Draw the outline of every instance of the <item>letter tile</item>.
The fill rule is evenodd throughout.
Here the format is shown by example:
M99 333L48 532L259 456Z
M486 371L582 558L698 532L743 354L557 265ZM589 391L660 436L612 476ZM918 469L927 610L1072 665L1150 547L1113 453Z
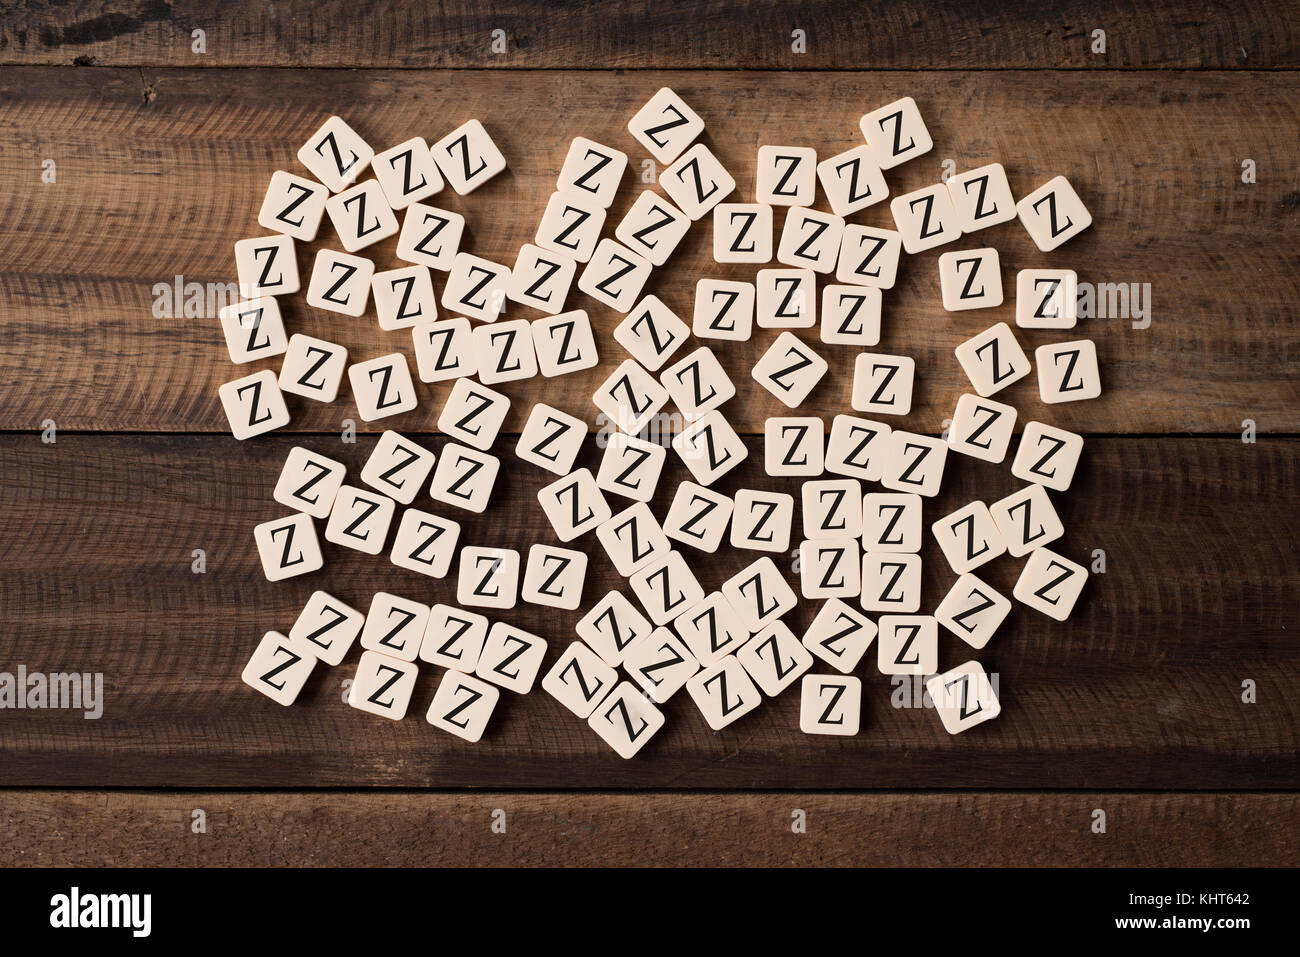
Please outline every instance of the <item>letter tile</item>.
M755 365L752 371L753 378L788 407L795 408L799 406L825 374L829 367L825 360L790 332L784 332L779 335L765 354Z
M289 340L277 382L282 392L299 395L329 404L335 400L347 363L347 350L339 345L302 334L294 334Z
M1003 300L999 253L992 247L940 254L939 259L939 270L942 298L944 309L951 312L1000 306Z
M638 362L651 372L657 372L664 364L686 341L690 333L690 328L656 297L651 295L643 298L638 304L613 331L613 338Z
M785 690L814 664L814 658L783 622L775 621L764 628L736 653L736 658L760 689L769 697L775 697Z
M823 420L818 417L774 417L766 419L764 441L765 471L768 475L814 477L823 474L825 458L825 432Z
M644 190L615 229L615 236L619 242L655 266L663 266L690 228L691 221L682 211L652 190Z
M1058 621L1065 621L1072 611L1089 573L1083 567L1046 548L1039 548L1030 554L1013 590L1013 596L1022 603Z
M813 654L845 675L851 673L865 654L877 632L876 625L864 614L838 598L831 598L824 603L811 623L802 640L803 645Z
M413 327L437 318L437 305L431 277L428 268L422 265L413 265L376 273L372 276L372 294L379 326L382 330L389 331Z
M341 663L361 631L366 617L360 612L323 591L317 590L311 595L289 633L290 640L304 645L324 664L335 666Z
M733 428L718 410L714 410L689 423L672 439L672 445L699 484L710 485L723 475L742 463L748 455L748 450Z
M858 346L873 346L879 344L882 300L881 290L875 288L849 285L831 284L823 287L819 333L821 341L830 344Z
M1015 407L969 394L964 394L959 399L949 428L948 443L951 450L986 461L1000 463L1004 459L1012 437L1017 414Z
M933 675L938 668L938 643L937 622L932 616L910 615L882 615L877 622L879 630L877 639L878 667L882 674L926 676Z
M700 669L700 664L682 641L667 628L659 627L633 644L627 651L623 666L633 684L641 688L644 694L659 705L667 702Z
M811 206L815 198L817 163L816 149L806 147L764 145L759 147L756 171L756 202L768 206L804 207Z
M437 421L438 429L453 439L486 452L495 440L510 408L510 399L505 395L465 377L455 381ZM506 324L497 324L492 326L480 327L480 331L494 331Z
M413 507L403 511L390 557L393 564L434 578L444 578L448 573L460 535L461 527L458 522Z
M935 619L948 630L974 648L979 649L985 646L1010 611L1012 603L974 575L967 573L960 576L935 611Z
M930 678L925 686L946 731L954 735L998 716L1000 707L995 691L983 667L973 659L945 673Z
M1016 325L1023 328L1069 329L1075 327L1078 317L1077 302L1078 274L1072 269L1022 269L1016 275Z
M336 495L324 533L325 540L373 555L382 552L396 507L395 501L387 496L349 485L343 484Z
M506 267L483 258L458 251L453 260L442 292L441 303L448 311L485 323L495 323L505 306L511 280L511 271Z
M834 417L826 450L826 471L870 481L879 481L882 474L884 454L888 437L892 431L891 426L861 418L842 414Z
M753 633L757 633L795 607L797 603L797 597L770 557L764 556L756 561L728 580L721 587L721 592L735 610L741 623Z
M881 612L911 613L919 610L921 599L921 559L919 554L899 553L865 552L862 563L860 604L864 611Z
M690 148L660 174L659 182L664 191L683 213L693 221L700 219L735 190L735 181L704 143L698 143Z
M1026 422L1011 470L1013 475L1025 481L1041 484L1050 489L1064 491L1070 487L1083 447L1083 438L1078 434L1034 421Z
M375 267L371 260L328 249L322 249L317 252L305 299L309 306L358 318L366 312ZM293 291L297 291L296 280Z
M324 564L312 517L304 513L297 512L289 516L258 524L254 529L254 536L265 576L271 582L279 581L320 570Z
M368 168L374 156L374 151L347 123L337 116L330 116L299 150L297 156L300 162L322 183L332 192L336 193L344 189Z
M531 323L531 333L538 369L543 376L550 378L592 368L598 364L599 358L589 316L585 310L579 309L535 320Z
M869 145L854 148L822 161L817 165L817 174L832 211L838 216L846 217L885 199L889 194L888 186Z
M908 493L890 493L870 492L865 495L863 501L863 546L866 551L878 553L918 553L922 546L922 499L919 495Z
M878 167L883 170L890 169L931 151L933 143L913 97L904 97L861 117L860 127Z
M435 454L394 431L388 430L381 435L360 474L362 481L406 506L412 502L432 470L435 462Z
M800 730L806 734L849 736L858 735L861 719L861 679L849 676L806 675L801 684Z
M239 240L234 244L239 295L244 301L267 296L289 295L300 291L300 281L295 252L294 240L285 234Z
M361 647L367 651L379 653L407 662L415 662L428 623L429 606L384 591L375 594L366 617L360 640Z
M854 537L846 536L803 541L800 546L801 595L810 599L858 597L861 591L861 552L858 540Z
M636 755L663 726L665 719L662 711L648 700L629 681L620 683L600 704L588 718L588 725L624 759L629 759Z
M258 217L258 224L268 230L284 234L303 242L311 242L316 238L325 210L325 203L330 193L320 183L280 170L272 174Z
M648 506L643 502L638 502L596 527L596 534L619 575L628 577L640 570L657 558L664 557L671 549L671 544Z
M390 207L395 210L403 210L415 203L436 195L446 183L433 159L431 149L423 137L414 137L376 155L371 162L371 166Z
M744 549L772 552L785 552L789 548L794 509L794 498L790 494L744 489L737 491L734 501L730 542L733 547Z
M853 410L875 414L904 415L910 412L915 371L915 360L908 356L868 353L860 353L855 360L853 385L850 403Z
M611 517L612 511L589 469L582 468L540 489L538 493L538 499L559 540L563 542L568 542L594 529Z
M1017 492L991 504L989 510L998 530L1005 542L1007 553L1013 557L1021 557L1061 537L1064 533L1064 528L1052 504L1048 494L1042 485L1031 484Z
M517 602L520 566L520 552L512 549L465 545L460 550L458 571L457 602L463 606L503 609L514 608ZM481 658L476 673L488 680L493 680L483 672L483 662ZM493 639L489 633L488 644Z
M435 143L431 148L433 158L446 180L457 194L465 195L477 189L490 179L506 169L506 160L479 120L471 119Z
M717 408L736 395L735 387L711 348L704 346L695 350L666 369L661 375L661 382L682 414L689 419L695 419Z
M1095 344L1087 339L1039 346L1035 353L1035 362L1038 368L1039 390L1043 402L1053 404L1097 398L1102 393Z
M755 320L759 328L810 328L816 325L816 276L813 270L805 268L774 268L758 270L756 281Z
M955 175L948 179L947 185L961 230L966 234L1015 219L1017 214L1016 207L1004 168L1000 163L993 163Z
M732 341L746 341L752 336L756 298L756 289L753 283L710 279L702 279L697 282L694 305L692 330L697 337L704 339L718 339Z
M417 397L410 375L405 355L399 352L351 365L348 369L349 379L360 417L368 422L411 411L417 407Z
M420 645L419 660L465 674L471 674L477 666L489 630L489 621L486 616L445 604L436 604L431 607L428 624Z
M241 441L287 425L290 418L274 372L270 370L263 370L248 376L225 383L218 388L219 397L231 428L232 436Z
M538 371L537 359L532 338L532 326L527 319L514 319L477 327L472 332L472 341L478 367L477 376L487 386L534 377Z
M710 593L700 602L674 620L673 625L690 651L701 664L707 667L722 659L725 655L735 652L749 640L750 632L741 625L736 612L719 591Z
M573 139L557 180L557 190L584 197L606 209L613 203L620 182L628 163L627 154L589 139L580 136Z
M628 123L628 131L651 155L660 164L672 163L704 130L704 121L671 88L665 87L657 91Z
M431 383L473 375L477 370L477 357L474 350L470 323L468 319L459 316L420 324L412 328L412 332L418 375L422 382Z
M1065 176L1057 176L1021 199L1015 208L1022 224L1040 250L1046 252L1055 249L1090 226L1093 218Z
M317 659L310 649L303 642L289 638L275 631L267 631L240 676L243 682L279 704L285 706L292 705L314 669Z
M664 532L669 538L692 546L708 553L715 553L728 527L734 506L731 498L702 486L688 481L679 485L663 524Z
M860 482L854 478L846 478L805 482L802 486L802 515L804 534L807 539L837 538L844 537L857 538L863 534L863 494Z
M761 693L735 655L727 655L697 673L686 685L688 693L712 730L719 731L760 705L762 701Z
M500 460L491 454L448 441L444 446L435 468L429 495L436 501L457 506L476 513L482 513L488 504L500 467Z
M520 596L526 602L543 606L569 610L575 609L580 605L589 557L583 552L538 543L530 546Z
M618 682L618 675L615 669L607 665L585 644L575 641L563 652L541 681L542 688L579 718L586 720Z
M638 639L648 634L653 629L650 623L640 612L620 591L610 591L594 605L575 627L576 632L600 657L609 667L616 667L621 663L628 648Z
M523 460L559 475L568 475L587 435L587 425L584 421L545 404L539 403L534 405L520 435L515 454Z
M713 258L716 263L766 263L771 261L774 252L773 239L773 214L771 206L759 204L737 203L721 203L713 208Z
M896 281L898 264L903 244L899 231L849 224L844 229L835 277L837 282L886 290L893 288Z
M629 585L645 609L650 621L657 626L663 625L697 605L706 595L679 551L671 550L647 564L629 579Z
M412 203L405 212L396 250L396 259L445 272L451 268L459 249L459 245L464 232L465 218L460 214L426 204Z
M956 347L955 352L958 361L970 380L976 392L983 397L988 397L1029 374L1030 364L1009 326L1004 322L1000 322Z
M367 179L329 198L326 202L326 209L344 250L349 253L355 253L387 238L398 234L400 226L378 182L373 179Z
M404 718L409 705L418 673L418 667L413 663L407 662L373 651L364 651L361 656L348 696L348 705L371 714L395 720Z
M985 503L977 500L950 513L932 524L931 530L953 571L959 575L972 571L1006 552L1008 544Z
M549 199L535 235L536 245L551 252L571 256L575 261L584 263L590 260L600 238L600 234L607 215L604 207L585 198L562 192L555 192Z
M652 500L667 454L666 448L659 444L616 432L609 435L596 478L597 486L602 490L640 502Z
M600 240L578 280L578 288L597 301L620 313L628 313L640 297L641 291L651 272L651 263L638 254L611 239L606 238Z
M910 254L915 254L955 240L961 236L958 217L945 184L940 183L894 198L890 204L891 214L901 238L903 249Z
M294 446L289 452L272 496L276 502L319 519L327 518L345 476L345 466L341 463L301 446Z
M426 715L426 721L433 726L472 743L480 741L499 700L500 692L497 688L470 675L448 670L442 677Z
M845 225L842 217L798 206L789 208L784 220L781 237L776 256L778 262L794 267L810 269L814 272L824 274L833 272L836 268Z
M890 435L886 444L880 484L887 489L914 493L926 497L932 497L938 494L942 480L948 447L943 440L895 429Z
M219 317L231 361L236 365L284 354L288 344L277 300L269 295L229 305L219 310Z
M576 271L577 262L569 256L555 253L532 244L525 244L520 247L507 287L508 299L552 315L562 312Z

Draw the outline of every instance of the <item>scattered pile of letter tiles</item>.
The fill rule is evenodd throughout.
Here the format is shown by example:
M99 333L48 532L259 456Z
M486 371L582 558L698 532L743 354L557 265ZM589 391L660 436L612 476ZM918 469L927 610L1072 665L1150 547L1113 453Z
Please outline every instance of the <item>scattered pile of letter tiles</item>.
M986 646L1012 605L973 573L1000 554L1027 559L1012 595L1021 603L1058 621L1072 613L1086 570L1046 547L1065 532L1046 490L1068 490L1081 450L1080 435L1028 421L1010 470L1026 487L997 502L974 501L929 526L959 580L930 615L921 615L922 498L937 495L949 451L1000 464L1008 454L1018 410L990 398L1032 370L1011 328L1001 321L955 349L973 391L960 397L945 440L893 429L876 418L909 413L915 369L911 357L863 351L857 355L850 408L830 423L796 413L829 364L790 330L819 326L821 343L869 349L879 342L882 293L893 286L901 251L914 254L1017 218L1043 252L1053 250L1089 226L1092 217L1060 175L1015 202L1002 165L993 163L890 201L895 231L845 223L845 217L889 197L883 172L932 149L917 105L907 97L861 117L864 144L819 162L811 147L760 147L754 203L726 202L736 183L699 137L705 123L677 94L664 87L627 123L630 134L660 164L662 193L645 189L609 237L600 234L629 158L621 151L581 137L573 140L535 234L510 268L460 250L465 218L427 203L446 185L466 195L506 168L505 159L476 119L431 146L418 136L377 155L341 118L331 116L297 153L312 179L280 170L273 175L257 222L272 233L235 244L241 300L220 314L233 362L284 355L279 376L268 370L223 384L219 392L235 438L246 439L289 423L283 392L332 403L345 369L362 419L369 422L415 409L416 393L403 351L352 364L341 346L284 329L276 297L300 291L294 240L311 242L327 213L343 250L320 250L307 283L307 304L360 317L371 300L381 330L409 330L420 381L456 380L436 424L448 441L437 455L393 431L384 431L354 485L341 464L303 446L290 450L273 497L293 513L253 529L264 570L272 582L322 567L315 519L330 543L378 555L396 518L390 558L397 566L442 579L457 560L457 607L376 593L365 614L317 590L287 634L266 632L242 676L248 684L284 706L293 702L317 662L338 666L358 636L362 652L348 700L356 708L392 719L405 717L420 661L445 669L425 718L433 726L472 742L484 735L502 691L530 693L547 654L547 640L484 614L524 603L579 609L589 555L547 543L519 551L461 543L459 522L412 505L423 488L441 511L487 509L501 460L490 452L511 403L491 386L537 375L558 376L597 365L596 342L585 310L565 310L571 286L625 316L612 335L628 356L594 393L594 406L615 424L596 474L572 466L589 430L584 415L535 403L514 449L519 458L558 477L537 496L559 543L593 532L634 598L617 589L597 598L540 684L625 758L635 755L666 721L660 705L684 688L712 730L722 729L801 678L801 731L810 734L858 734L862 683L851 674L874 640L882 673L923 676L944 728L955 735L1000 713L991 682L976 660L939 672L939 624L976 650ZM725 497L709 487L749 454L722 409L737 392L712 349L753 336L755 327L780 330L751 375L793 412L766 422L763 460L768 474L806 477L801 496L745 490ZM695 222L711 213L715 261L759 264L755 283L699 279L690 326L642 288ZM732 548L787 554L796 506L802 513L799 574L803 598L824 602L801 639L781 619L799 600L769 554L706 595L682 546L711 554L728 534ZM996 307L1004 302L998 251L986 246L941 255L938 279L947 311ZM1025 269L1016 277L1015 324L1026 328L1072 329L1076 322L1076 273L1069 269ZM1035 354L1040 394L1046 404L1095 398L1101 385L1091 340L1043 345ZM695 480L681 484L662 523L649 508L668 449L639 435L671 401L686 422L670 442ZM381 272L360 252L394 234L401 266ZM541 319L501 319L506 299L538 311ZM811 209L819 182L833 213ZM430 270L446 276L437 301ZM774 215L785 210L774 251Z

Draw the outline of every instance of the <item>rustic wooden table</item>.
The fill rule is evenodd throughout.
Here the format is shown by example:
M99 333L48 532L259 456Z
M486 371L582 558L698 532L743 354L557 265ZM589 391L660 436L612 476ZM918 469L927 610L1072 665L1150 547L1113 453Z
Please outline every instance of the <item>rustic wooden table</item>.
M479 4L145 2L0 6L0 504L7 524L0 551L1 671L103 673L103 717L90 721L74 710L0 710L0 862L7 864L517 863L1152 864L1295 864L1300 668L1297 629L1300 439L1300 228L1300 49L1292 4L1265 0L1210 7L1127 0L982 3L966 15L936 0L897 5L728 3ZM1150 315L1086 319L1077 331L1096 341L1106 391L1098 401L1044 408L1031 376L1002 394L1021 414L1087 433L1080 475L1055 501L1067 530L1060 550L1086 565L1106 554L1072 619L1059 625L1019 606L978 660L1000 675L1003 716L963 736L948 737L930 710L891 707L891 683L864 662L864 731L853 739L802 736L792 691L715 735L683 696L667 705L668 725L637 760L624 761L545 693L508 697L479 746L437 732L420 719L437 679L426 666L406 721L386 722L345 706L342 686L357 658L316 674L295 706L285 710L242 686L238 673L265 629L287 630L310 591L321 587L362 609L380 588L426 601L454 601L454 587L330 545L322 573L272 586L262 578L250 528L281 513L270 492L287 449L302 443L360 469L379 429L343 443L344 420L358 418L349 392L331 406L290 399L290 430L241 444L229 437L216 386L258 367L232 367L210 302L168 309L174 277L216 293L233 279L232 243L259 232L254 219L268 178L331 112L381 147L480 117L507 157L510 170L467 198L444 191L436 201L468 215L468 249L506 264L531 236L571 137L581 134L641 156L624 123L662 85L672 85L707 121L707 141L748 194L760 142L802 143L829 154L859 143L858 116L903 94L916 98L935 141L932 153L886 174L894 195L938 180L948 159L960 170L1000 160L1017 195L1064 173L1094 213L1094 227L1053 255L1040 254L1015 222L980 235L1002 253L1004 280L1026 266L1071 265L1085 283L1137 284ZM917 356L917 400L900 427L936 434L966 384L951 349L1014 308L953 315L940 308L935 251L907 258L886 303L881 350ZM495 508L465 522L464 541L517 546L552 537L533 496L544 479L503 441ZM622 355L608 335L619 317L577 293L598 328L602 365L567 377L510 384L512 430L539 398L592 420L591 392ZM345 345L354 361L410 346L409 337L290 300L285 325ZM697 277L749 278L753 267L716 266L704 224L653 277L653 292L688 316ZM1018 486L1008 470L955 455L927 522L976 497L999 498ZM726 412L750 436L781 409L747 374L770 335L724 349L724 365L743 391ZM846 409L854 349L825 347L832 371L805 408L827 417ZM522 605L507 617L562 648L578 615ZM419 410L381 424L414 436L431 432L446 389L422 386ZM926 544L924 601L932 608L954 579L936 548ZM593 556L588 601L619 583L594 541L581 543ZM696 567L709 589L754 557L723 554ZM979 572L1007 594L1021 563L1006 558ZM628 174L610 216L619 217L642 186ZM673 489L687 474L672 455L661 488ZM753 466L744 484L789 489ZM852 220L886 226L885 203ZM493 30L505 31L506 53L491 53ZM369 251L392 263L393 240ZM943 665L962 660L946 636ZM1027 348L1052 336L1018 331Z

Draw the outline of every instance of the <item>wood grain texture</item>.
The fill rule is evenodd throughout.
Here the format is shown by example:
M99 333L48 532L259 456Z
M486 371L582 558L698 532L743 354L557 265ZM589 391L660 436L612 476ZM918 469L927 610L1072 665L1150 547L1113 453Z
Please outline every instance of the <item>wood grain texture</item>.
M897 424L935 434L969 384L951 354L954 346L997 321L1012 321L1016 269L1043 265L1072 266L1087 283L1150 283L1151 328L1134 330L1131 319L1089 319L1069 333L1019 330L1025 348L1080 335L1096 340L1105 391L1100 399L1045 409L1032 375L998 395L1030 418L1090 432L1229 432L1251 417L1262 432L1300 430L1300 321L1294 308L1300 289L1292 254L1300 213L1294 134L1300 125L1300 77L1287 73L885 73L869 74L288 71L166 71L147 75L158 97L146 106L136 71L9 68L0 72L0 204L0 312L11 346L0 354L0 429L35 429L48 417L65 429L227 432L216 386L258 368L230 364L215 317L155 316L174 277L217 286L233 282L233 242L261 232L254 223L267 180L276 167L296 168L295 150L327 114L338 111L381 148L418 133L432 138L470 117L481 117L509 160L510 170L467 198L442 192L435 201L468 214L468 250L509 265L532 235L571 138L581 133L628 151L638 172L641 153L624 128L628 118L660 84L677 88L707 119L705 139L737 177L737 198L751 195L758 143L784 140L838 152L862 141L856 122L864 108L909 93L918 100L937 145L933 152L887 174L894 195L937 181L945 158L961 170L1000 159L1018 196L1059 173L1070 177L1094 215L1094 227L1053 254L1038 253L1017 221L982 231L966 242L1000 248L1007 298L999 308L952 314L941 309L936 262L943 248L905 259L897 287L886 294L881 351L915 355L919 379L912 413ZM700 277L752 279L756 268L713 264L710 220L701 221L647 287L688 318ZM285 297L286 326L344 344L354 361L412 346L408 333L381 333L374 321L311 310L300 297ZM725 409L740 431L761 431L763 418L786 411L748 375L776 332L760 329L750 342L721 344L717 351L742 394ZM603 361L597 368L544 383L555 403L594 422L590 394L623 355L609 334L620 317L574 289L569 302L592 313ZM816 344L833 369L803 407L812 415L847 411L854 348ZM290 398L293 431L334 431L355 409L347 384L332 406ZM433 429L445 388L423 388L420 408L384 424L419 432ZM525 381L504 388L517 402L507 427L519 428L540 384ZM628 174L606 224L607 236L643 186ZM890 226L887 202L854 215L853 221ZM1240 183L1240 163L1247 155L1258 163L1259 184ZM370 249L381 268L396 261L391 240ZM57 160L57 184L41 184L42 158ZM302 248L299 267L308 271L315 252Z
M1296 634L1299 439L1089 439L1074 487L1054 499L1068 534L1052 547L1084 564L1104 548L1107 573L1093 575L1070 621L1058 624L1018 605L989 646L976 653L946 633L941 637L940 668L974 658L999 677L1002 716L961 736L949 737L928 709L896 706L903 693L876 670L873 650L856 671L864 682L863 733L848 739L803 736L798 730L798 694L791 690L720 733L711 733L684 693L666 704L667 725L635 761L623 761L547 694L505 695L484 742L469 746L422 721L439 676L423 665L408 718L396 723L351 710L341 698L360 651L312 676L296 706L282 709L239 683L239 673L264 630L288 630L309 593L320 587L363 610L378 589L424 601L454 601L455 580L431 580L327 543L323 571L274 585L264 581L252 541L252 525L283 513L270 494L292 437L247 444L201 436L60 436L56 445L13 434L0 437L0 502L9 530L0 557L0 615L9 637L2 670L103 672L106 703L99 721L68 711L7 710L0 721L0 786L143 787L869 788L1294 789L1300 781L1300 709L1292 692L1300 678ZM462 543L516 547L555 541L534 497L546 474L514 460L508 440L498 440L504 473L485 516L462 515ZM547 667L573 638L573 622L609 588L624 587L591 535L574 543L593 557L581 612L557 612L528 605L497 615L548 640ZM926 524L977 497L992 501L1018 486L1007 469L952 455L942 494L925 505ZM710 556L685 550L706 590L760 556L729 550ZM923 610L933 609L955 578L926 536ZM345 462L354 477L374 443L308 437L305 444ZM1007 596L1023 562L1004 557L981 569L980 576ZM653 511L661 518L684 469L671 454ZM804 601L786 620L801 635L817 604ZM206 550L207 573L195 576L189 567L193 548ZM753 486L794 490L795 481L754 477ZM1259 703L1242 704L1242 682L1256 682ZM595 466L594 440L579 461Z
M206 867L327 866L331 867L686 866L918 867L1089 866L1233 867L1295 866L1294 830L1300 822L1300 797L1294 794L1001 793L919 794L730 793L650 794L475 792L471 793L83 792L30 790L0 792L0 866L201 866ZM1092 813L1097 807L1107 812L1107 833L1091 833ZM805 811L807 832L792 833L792 810ZM204 810L207 833L191 833L194 809ZM491 833L492 813L505 811L506 834Z
M1100 3L1069 0L1046 7L1032 0L983 0L955 5L936 0L877 3L826 2L794 5L780 0L653 2L590 2L531 0L396 3L383 0L265 3L247 0L214 4L188 0L142 0L99 3L38 1L7 5L0 15L0 63L128 65L537 68L963 69L968 68L1274 68L1300 65L1293 12L1285 0L1257 0L1211 5L1162 0L1106 0ZM198 27L207 31L206 54L192 53L191 32ZM1106 55L1092 53L1092 30L1107 30ZM507 33L507 52L491 54L492 30ZM806 54L792 52L792 30L806 31Z

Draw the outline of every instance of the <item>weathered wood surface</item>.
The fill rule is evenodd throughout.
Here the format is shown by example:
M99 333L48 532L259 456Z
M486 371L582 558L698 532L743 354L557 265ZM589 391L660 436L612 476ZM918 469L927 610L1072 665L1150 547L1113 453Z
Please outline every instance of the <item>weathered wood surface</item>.
M1095 227L1051 255L1039 253L1016 221L980 232L965 242L999 247L1007 296L1000 308L952 314L941 311L936 261L941 249L905 259L897 287L886 294L881 351L915 355L919 377L913 410L900 426L936 434L969 384L951 354L954 346L997 321L1012 321L1016 269L1044 265L1074 266L1085 283L1149 283L1150 328L1135 329L1131 318L1088 319L1070 333L1017 330L1026 348L1076 335L1093 338L1102 361L1103 397L1047 409L1032 375L998 395L1032 418L1088 432L1237 432L1249 417L1263 433L1300 430L1300 325L1294 305L1300 295L1293 250L1300 233L1294 134L1300 126L1300 80L1292 73L702 73L218 70L146 71L155 99L145 105L138 71L11 67L0 76L0 317L9 339L0 359L0 429L32 430L51 417L64 429L226 432L216 386L259 367L230 364L215 316L166 318L152 314L176 275L204 285L232 283L234 240L260 233L255 221L267 180L276 167L297 168L293 153L325 115L338 111L381 148L418 133L431 138L470 117L481 117L509 160L510 170L467 198L445 191L434 200L470 217L466 249L508 265L532 235L571 137L580 133L629 151L633 165L607 221L607 235L638 193L641 152L624 129L627 119L660 84L677 88L707 120L706 140L738 180L737 198L751 195L759 142L809 143L827 155L862 142L856 121L865 108L908 93L918 100L937 145L932 152L887 174L894 195L937 181L947 158L960 170L999 159L1019 196L1059 172L1071 178L1095 216ZM697 278L752 278L755 268L712 263L710 220L700 221L648 287L689 320ZM379 331L372 315L357 320L307 308L301 295L285 299L286 326L344 344L355 361L411 346L408 333ZM590 394L623 354L608 335L620 317L574 289L569 302L592 313L603 361L596 369L544 382L547 400L594 422ZM751 342L716 345L741 394L725 411L740 431L761 431L766 416L786 413L748 374L776 332L759 329ZM833 370L803 406L808 415L847 411L854 348L819 344ZM356 411L347 384L332 406L290 397L294 431L334 431ZM381 424L403 430L432 430L446 388L421 387L420 409ZM508 426L516 429L539 394L538 382L503 387L516 401ZM885 202L851 217L866 224L890 224ZM378 264L396 264L392 239L371 249ZM1239 181L1246 157L1258 163L1258 184ZM42 159L56 162L57 183L42 184ZM305 273L315 254L304 247L298 257Z
M428 866L967 866L1168 866L1201 867L1295 866L1300 797L1293 794L1161 794L1118 792L906 794L746 793L646 794L478 792L457 793L57 791L0 791L0 866ZM1091 830L1096 809L1106 812L1106 834ZM503 810L506 833L491 831L492 814ZM794 809L803 810L806 833L793 833ZM195 810L203 811L204 833L194 833Z
M0 14L0 63L125 65L539 68L961 69L976 68L1292 68L1300 64L1293 8L1283 0L1249 0L1228 4L1066 0L1048 7L1034 0L984 0L956 5L936 0L910 0L900 3L790 3L779 0L654 2L595 2L530 0L397 3L378 0L271 3L242 0L217 4L186 0L93 3L37 0L7 6ZM1106 53L1094 52L1094 29L1106 30ZM194 53L194 29L205 30L205 52ZM494 30L504 32L505 52L493 53ZM804 31L805 52L796 54L794 30Z
M506 693L484 742L469 746L422 721L439 676L424 665L408 717L395 723L348 708L341 698L359 653L312 676L297 705L284 709L241 685L238 674L264 630L289 628L310 592L320 587L364 610L378 589L425 601L454 601L455 577L436 581L325 543L325 570L275 585L264 581L252 540L252 525L283 513L270 494L284 456L295 440L339 458L355 477L374 439L346 446L333 437L278 437L251 445L203 436L62 436L50 447L33 435L0 436L0 503L9 531L0 554L0 619L6 623L5 670L103 672L103 717L86 721L80 712L20 710L0 712L0 786L702 788L1294 788L1299 782L1295 589L1300 588L1296 485L1300 439L1093 438L1071 492L1053 496L1068 534L1052 547L1085 565L1104 549L1106 574L1093 574L1071 620L1058 624L1018 605L989 646L977 653L944 632L940 668L975 657L999 677L1003 716L964 735L950 738L930 710L892 706L897 689L876 670L873 650L856 671L864 681L863 732L855 738L806 737L798 731L798 691L789 691L720 733L711 733L684 692L666 705L668 724L635 761L624 761L540 688L524 698ZM505 463L492 508L483 516L462 515L462 542L525 548L553 538L534 496L549 475L513 459L510 440L497 441ZM547 667L573 638L572 624L605 590L622 585L592 535L575 543L593 556L581 611L559 612L525 604L497 616L547 638ZM1019 486L1006 469L953 455L942 495L926 503L926 524L976 497L992 501ZM686 552L706 590L760 556L728 549L713 557ZM923 609L933 609L955 578L926 535ZM1004 557L980 570L980 576L1008 596L1022 562ZM685 470L671 452L654 510L660 518ZM786 620L801 635L817 604L805 601ZM750 475L752 486L793 490L796 482ZM207 574L190 572L195 548L206 550ZM1242 703L1246 680L1256 683L1257 704ZM594 440L579 461L595 467ZM728 476L717 486L730 494L739 482Z

